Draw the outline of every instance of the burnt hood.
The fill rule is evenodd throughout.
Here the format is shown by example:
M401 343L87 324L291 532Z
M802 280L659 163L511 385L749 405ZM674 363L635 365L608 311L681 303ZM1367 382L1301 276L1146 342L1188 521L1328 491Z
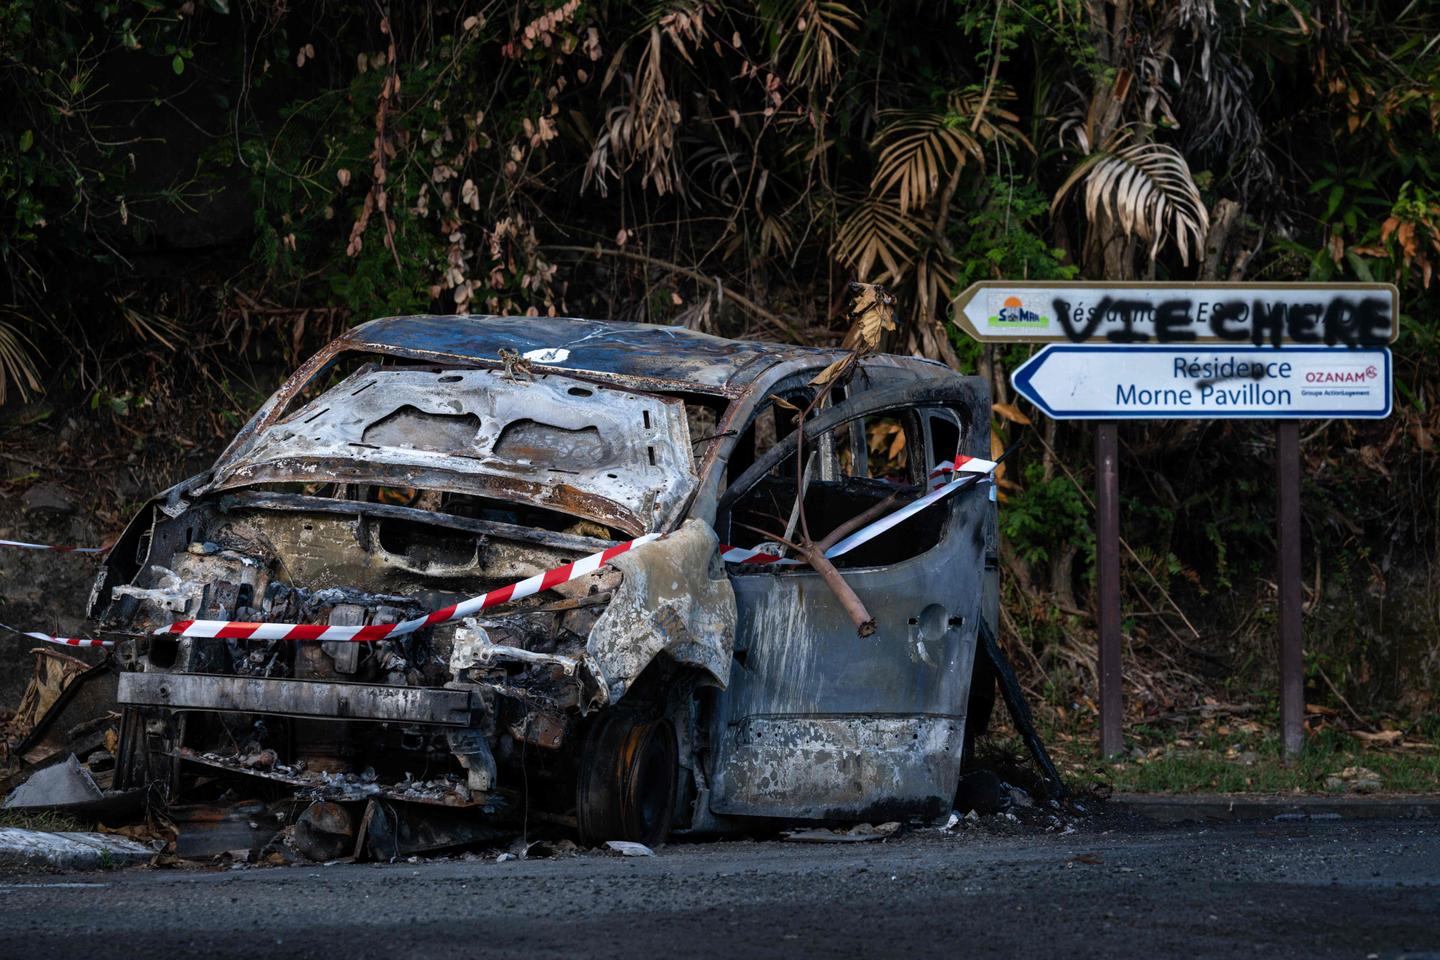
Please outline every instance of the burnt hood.
M371 368L361 369L285 418L261 430L216 465L212 480L194 495L274 482L339 482L399 485L478 495L543 507L624 529L633 535L668 528L677 523L697 483L683 402L677 399L617 389L547 371L530 374L481 369Z

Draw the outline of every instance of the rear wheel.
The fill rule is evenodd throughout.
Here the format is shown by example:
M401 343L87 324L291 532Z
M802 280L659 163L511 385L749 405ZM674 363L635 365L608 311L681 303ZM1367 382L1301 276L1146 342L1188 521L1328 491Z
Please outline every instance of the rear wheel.
M664 841L670 830L674 806L678 763L678 749L674 728L668 718L649 718L617 713L599 717L587 736L581 752L577 782L577 824L581 842L592 845L611 840L627 840L653 846Z

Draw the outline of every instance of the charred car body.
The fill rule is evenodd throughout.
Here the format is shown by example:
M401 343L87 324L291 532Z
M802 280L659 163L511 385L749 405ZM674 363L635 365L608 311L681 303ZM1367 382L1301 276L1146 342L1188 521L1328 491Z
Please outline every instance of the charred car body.
M207 472L178 485L146 504L110 553L90 599L97 631L118 644L124 714L117 782L162 784L173 799L239 774L337 801L372 798L538 816L574 825L584 839L658 841L672 828L713 831L762 818L846 820L948 811L969 737L988 715L994 682L976 670L977 633L996 616L995 505L982 491L950 497L835 561L876 622L864 637L820 575L806 565L724 564L719 543L750 545L794 526L797 479L811 536L819 537L906 487L923 490L928 466L958 454L989 455L988 395L982 382L920 359L866 357L805 421L803 471L796 471L796 412L814 398L813 379L842 352L727 340L670 327L551 318L409 317L371 321L326 347L270 398ZM368 642L298 642L156 633L175 620L374 625L397 623L654 532L667 535L589 573L472 618Z

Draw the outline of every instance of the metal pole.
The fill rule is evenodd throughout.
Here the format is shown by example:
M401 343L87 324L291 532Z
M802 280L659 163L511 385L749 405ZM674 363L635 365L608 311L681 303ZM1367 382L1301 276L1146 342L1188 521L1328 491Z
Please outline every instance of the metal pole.
M1303 712L1304 708L1302 642L1300 466L1298 421L1284 420L1277 423L1277 476L1278 622L1281 728L1284 751L1289 758L1300 754L1303 742Z
M1097 539L1097 585L1099 644L1100 747L1102 756L1108 757L1123 751L1123 716L1121 658L1121 640L1117 429L1114 422L1100 422L1096 429Z

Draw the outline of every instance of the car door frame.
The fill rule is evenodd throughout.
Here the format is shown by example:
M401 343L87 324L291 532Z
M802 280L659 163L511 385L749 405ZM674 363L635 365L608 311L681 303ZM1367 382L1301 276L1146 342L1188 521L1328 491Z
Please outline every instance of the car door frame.
M776 698L778 676L757 679L751 671L781 669L750 662L780 622L755 616L757 597L791 594L781 605L794 620L786 644L794 647L797 627L819 616L816 635L828 638L821 652L854 638L854 623L836 616L811 569L730 571L741 613L730 685L710 698L708 814L842 820L907 811L938 814L947 811L959 773L970 678L984 604L986 557L994 551L994 507L987 497L972 493L942 500L947 529L932 547L892 564L847 569L843 572L882 624L880 643L888 660L898 660L902 642L907 656L930 644L946 651L939 685L920 694L908 710L897 708L904 697L868 706L853 699L832 710L820 699L796 698L788 707ZM806 425L807 445L840 425L871 415L938 407L954 410L964 422L960 443L971 456L989 455L989 391L982 380L944 372L932 377L873 386L815 415ZM717 529L725 536L729 507L778 464L793 456L796 435L790 434L760 456L715 499ZM920 581L925 595L906 605L892 599ZM756 702L752 691L769 684L769 702ZM920 418L922 433L928 446L931 426ZM953 597L940 602L950 584Z

